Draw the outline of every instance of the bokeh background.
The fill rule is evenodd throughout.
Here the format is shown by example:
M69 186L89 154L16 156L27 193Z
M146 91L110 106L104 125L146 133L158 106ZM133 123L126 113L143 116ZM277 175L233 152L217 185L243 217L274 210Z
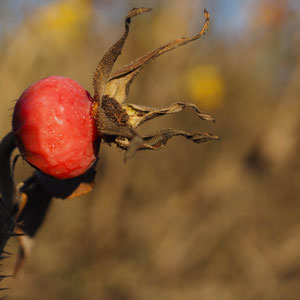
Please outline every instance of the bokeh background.
M203 26L203 8L207 8L211 14L212 23L205 37L159 58L144 69L132 86L129 102L150 106L165 107L176 101L193 102L216 118L216 124L200 121L189 111L154 121L141 129L147 132L163 127L174 127L192 131L198 130L211 132L222 136L222 141L196 145L180 138L174 138L162 152L140 152L124 165L122 152L106 145L102 146L95 188L89 195L69 201L54 200L46 220L36 237L32 253L20 277L0 284L11 287L10 299L42 299L173 300L262 299L300 299L300 138L300 51L300 4L298 0L110 0L66 0L62 1L30 0L0 0L0 129L1 137L11 129L11 115L14 102L28 85L49 75L61 75L73 78L88 90L92 90L92 74L99 60L111 44L122 34L124 18L130 8L142 6L153 7L152 13L134 18L126 45L117 65L121 66L135 58L174 38L194 34ZM18 162L16 180L21 181L33 172L24 162ZM5 272L12 273L15 256L4 264ZM18 244L12 239L6 249L16 254Z

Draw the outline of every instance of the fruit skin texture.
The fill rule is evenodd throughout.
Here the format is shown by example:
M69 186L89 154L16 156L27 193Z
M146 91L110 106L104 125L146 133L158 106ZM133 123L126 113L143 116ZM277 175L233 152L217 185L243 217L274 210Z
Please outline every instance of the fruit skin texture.
M19 148L24 159L32 165L48 175L61 179L65 179L75 177L82 174L95 162L99 149L99 140L97 133L95 121L91 114L93 102L90 94L75 81L69 78L58 76L50 76L33 84L23 92L16 104L13 116L13 130Z

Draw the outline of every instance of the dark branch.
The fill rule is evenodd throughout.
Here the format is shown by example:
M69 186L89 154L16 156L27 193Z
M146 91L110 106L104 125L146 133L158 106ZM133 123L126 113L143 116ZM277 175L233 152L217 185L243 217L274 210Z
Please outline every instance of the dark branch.
M10 160L12 153L16 146L13 132L9 132L3 139L0 144L0 190L1 194L0 205L0 256L3 251L7 241L11 235L14 229L15 224L15 220L18 209L18 203L16 195L16 191L13 178L11 164Z

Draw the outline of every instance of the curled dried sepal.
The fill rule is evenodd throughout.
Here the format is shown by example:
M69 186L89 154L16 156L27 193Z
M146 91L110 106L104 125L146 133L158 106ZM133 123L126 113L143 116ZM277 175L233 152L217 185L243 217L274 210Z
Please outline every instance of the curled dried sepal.
M129 117L128 123L132 128L136 128L141 125L145 122L158 117L163 116L167 114L171 114L179 112L188 107L192 108L197 115L200 119L215 122L214 118L210 115L204 112L199 110L197 106L191 103L179 102L175 102L170 107L166 108L161 108L161 109L149 107L133 104L125 104L121 106L124 108L127 113Z
M213 134L207 133L195 133L193 134L180 130L170 128L168 129L162 129L150 135L142 136L143 142L138 144L135 144L125 139L116 139L116 142L119 147L127 150L125 158L130 158L136 151L141 150L155 150L157 151L162 149L172 137L178 136L182 136L189 140L190 140L196 143L202 143L206 142L210 140L218 140L221 138Z
M126 99L129 92L129 88L132 82L135 77L142 69L146 65L156 58L167 52L175 49L190 42L198 39L205 34L208 28L210 20L210 16L207 10L204 9L205 23L202 29L199 33L195 35L190 37L186 37L178 38L163 45L159 47L139 58L133 61L127 65L113 73L106 84L104 94L115 99L120 103L123 103Z
M131 18L143 13L147 12L151 10L150 8L133 8L128 14L125 19L125 30L122 36L107 52L100 61L94 74L93 82L94 92L94 100L101 104L103 93L105 89L106 84L109 79L111 71L116 60L121 53L129 32L129 27Z
M152 150L160 150L165 146L169 139L170 139L175 136L182 136L189 140L190 140L196 143L202 143L206 142L210 140L218 140L221 138L220 137L213 134L207 133L196 133L192 134L187 132L175 129L163 129L158 131L157 132L147 136L144 136L143 138L145 142L142 149L141 150L151 149Z

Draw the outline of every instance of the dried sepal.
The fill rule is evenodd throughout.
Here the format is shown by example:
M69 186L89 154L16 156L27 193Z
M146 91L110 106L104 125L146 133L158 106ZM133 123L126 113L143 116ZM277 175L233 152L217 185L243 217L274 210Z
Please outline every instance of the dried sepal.
M181 111L188 107L192 108L197 115L200 119L215 122L214 118L210 115L204 112L199 110L197 106L191 103L181 102L175 102L170 107L166 108L160 108L162 109L157 108L149 107L133 104L126 104L128 103L122 105L123 108L127 113L129 117L128 123L132 128L136 128L141 125L145 122L158 117L163 116L167 114L173 114Z
M20 249L15 266L15 276L23 265L26 257L29 253L28 245L25 241L29 238L33 238L43 222L48 212L53 198L68 199L72 199L86 194L92 190L94 180L96 173L95 169L96 165L95 163L87 172L80 176L71 179L61 180L47 175L39 171L36 172L24 182L17 187L20 201L20 208L17 217L16 229L13 235L19 237L19 245ZM22 254L27 253L27 255Z
M221 138L213 134L207 133L195 133L193 134L180 130L170 128L168 129L162 129L156 132L142 137L143 139L143 143L139 145L139 147L133 151L133 148L129 153L125 154L129 157L137 151L140 150L155 150L157 151L162 149L172 137L178 136L182 136L189 140L190 140L196 143L202 143L206 142L210 140L218 140ZM131 144L128 140L124 139L115 139L118 146L126 150L131 148Z
M167 52L175 49L190 42L198 39L203 36L206 32L208 28L210 20L210 16L207 10L204 9L205 23L202 29L199 33L195 35L190 37L186 37L178 38L163 45L159 47L139 58L138 58L122 68L113 73L109 79L106 85L104 94L115 99L120 103L122 103L126 100L129 90L131 84L135 77L142 69L145 66L156 58Z
M143 13L147 12L151 10L150 8L133 8L128 14L125 19L125 30L121 38L108 50L99 63L96 70L94 74L93 82L94 92L94 100L100 104L101 102L104 90L111 73L114 64L118 57L121 53L129 32L129 27L131 18Z
M86 194L92 190L94 180L96 173L95 169L96 165L95 163L87 172L80 176L74 178L62 180L49 176L37 170L35 173L20 185L18 185L20 204L20 208L17 217L17 227L21 228L26 235L33 236L42 223L45 217L52 199L54 198L69 199Z
M93 182L89 183L82 182L76 189L72 194L65 198L67 200L68 200L81 196L85 195L92 191L94 184Z

